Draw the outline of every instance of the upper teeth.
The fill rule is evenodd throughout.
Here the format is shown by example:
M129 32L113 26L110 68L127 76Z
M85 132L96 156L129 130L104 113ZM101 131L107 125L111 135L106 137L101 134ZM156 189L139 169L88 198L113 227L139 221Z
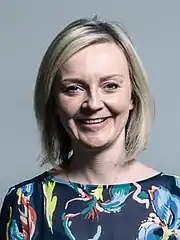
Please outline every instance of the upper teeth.
M105 120L103 119L105 118L100 118L102 119L92 119L94 120L90 119L92 120L88 120L86 119L87 120L83 119L82 121L88 124L99 123Z

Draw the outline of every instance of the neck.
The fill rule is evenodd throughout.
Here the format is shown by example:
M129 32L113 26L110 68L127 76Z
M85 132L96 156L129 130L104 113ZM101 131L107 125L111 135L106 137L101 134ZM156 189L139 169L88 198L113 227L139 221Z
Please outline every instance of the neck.
M74 153L69 170L69 176L72 178L69 180L75 181L93 184L99 183L106 184L115 183L119 181L119 176L122 175L121 173L125 172L134 161L127 162L127 158L125 148L125 139L124 133L118 137L114 143L100 151L89 150L75 146L74 147Z

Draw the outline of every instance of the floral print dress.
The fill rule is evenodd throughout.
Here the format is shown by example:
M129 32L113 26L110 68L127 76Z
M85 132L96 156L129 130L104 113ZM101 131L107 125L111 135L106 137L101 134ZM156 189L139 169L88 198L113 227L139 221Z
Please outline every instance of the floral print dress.
M46 172L30 180L21 183L11 188L5 197L0 216L0 240L21 240L25 239L32 240L108 240L173 240L180 239L180 178L175 176L166 175L161 173L148 179L133 183L110 185L84 185L77 183L69 182L55 177Z

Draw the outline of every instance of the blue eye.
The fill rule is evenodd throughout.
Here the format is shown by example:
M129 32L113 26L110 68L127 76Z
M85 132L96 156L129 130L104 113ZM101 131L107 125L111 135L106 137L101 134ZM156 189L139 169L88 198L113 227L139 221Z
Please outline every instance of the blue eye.
M84 90L79 86L73 85L66 87L64 91L65 93L73 95L73 94L77 94L79 92Z
M108 91L113 91L119 88L120 86L118 84L114 83L109 83L105 85L104 88Z

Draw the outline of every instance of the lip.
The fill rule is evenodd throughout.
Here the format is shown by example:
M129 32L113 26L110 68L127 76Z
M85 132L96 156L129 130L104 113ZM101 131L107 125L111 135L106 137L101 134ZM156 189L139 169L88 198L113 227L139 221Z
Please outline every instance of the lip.
M85 130L92 131L97 131L103 129L110 121L111 117L101 117L99 118L86 118L76 119L77 124L83 129ZM102 120L104 121L101 121Z
M90 120L103 119L111 117L112 116L101 116L99 117L92 117L94 118L90 117L92 118L86 117L79 117L75 119L77 120Z

